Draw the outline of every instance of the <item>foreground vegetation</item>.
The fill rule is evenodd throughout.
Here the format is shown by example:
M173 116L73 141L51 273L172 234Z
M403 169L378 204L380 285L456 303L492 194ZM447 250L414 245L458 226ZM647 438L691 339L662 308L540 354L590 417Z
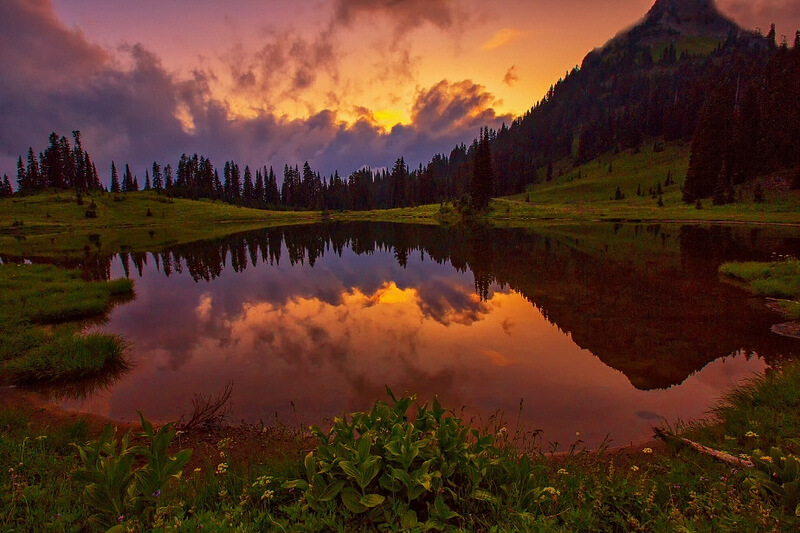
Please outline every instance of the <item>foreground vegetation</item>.
M722 274L747 282L754 293L763 296L778 299L782 309L793 319L800 319L800 277L800 261L793 259L771 262L736 262L723 264L719 269Z
M133 289L132 281L124 279L107 282L88 282L81 279L81 272L61 269L50 265L24 265L2 264L0 268L0 379L17 383L73 380L93 375L111 366L124 364L125 341L117 336L101 334L80 334L76 321L102 316L111 306L114 298L130 297Z
M285 462L261 461L249 456L235 458L231 451L237 444L233 438L222 438L210 454L186 466L191 454L175 442L192 444L192 432L182 435L169 425L157 431L143 420L143 434L120 439L110 428L92 443L88 422L82 420L47 426L20 407L0 409L0 523L5 530L151 529L238 531L452 530L637 531L791 531L800 526L800 445L795 438L800 430L800 367L792 366L760 377L732 392L715 410L716 419L683 428L683 434L728 454L741 464L728 464L678 443L618 451L585 452L578 443L558 457L542 453L524 430L508 428L500 421L480 431L469 428L460 418L437 404L418 406L411 396L376 403L372 410L337 419L328 431L313 429L318 442L311 453Z

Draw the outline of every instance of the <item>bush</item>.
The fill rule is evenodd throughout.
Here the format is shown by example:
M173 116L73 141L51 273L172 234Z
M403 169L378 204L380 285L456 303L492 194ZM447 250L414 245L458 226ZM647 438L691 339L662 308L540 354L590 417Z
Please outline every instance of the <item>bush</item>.
M335 419L332 428L327 432L312 428L320 443L316 451L308 454L305 460L306 479L287 482L286 488L300 488L304 493L305 505L316 512L339 512L344 509L355 515L363 515L370 522L391 528L412 529L421 526L426 530L444 528L460 515L452 509L466 500L485 501L494 499L484 486L490 465L497 459L499 453L493 446L493 436L480 436L479 431L466 427L460 418L448 415L435 398L430 409L427 404L417 407L416 418L410 423L407 413L417 397L411 396L398 399L387 389L393 405L378 401L369 413L354 413L350 422L344 417Z
M130 433L126 434L118 445L114 428L108 424L99 440L88 443L84 446L77 446L82 467L74 473L73 480L84 484L83 498L92 513L90 523L94 525L109 528L122 525L133 517L135 530L137 525L149 525L155 515L164 491L169 489L171 480L180 479L183 468L191 458L192 450L182 450L171 457L169 447L176 434L175 423L166 424L156 432L150 422L139 412L143 432L138 437L147 439L149 445L130 447Z

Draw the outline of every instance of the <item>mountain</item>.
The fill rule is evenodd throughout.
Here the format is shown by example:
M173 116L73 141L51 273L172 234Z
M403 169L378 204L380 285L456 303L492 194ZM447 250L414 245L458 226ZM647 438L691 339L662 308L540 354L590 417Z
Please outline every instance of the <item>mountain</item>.
M569 162L584 163L610 151L635 149L654 139L688 142L692 140L709 93L721 79L727 79L732 65L758 63L770 49L769 40L754 32L744 30L720 13L712 0L658 0L638 24L612 38L605 46L589 52L581 64L552 86L547 95L522 117L490 134L495 196L520 193L527 185L552 178L554 165L561 168ZM426 184L419 190L446 191L450 197L459 197L469 192L468 184L477 150L477 142L470 147L461 146L446 154L435 157L429 166L412 178ZM417 203L439 202L439 197L418 198Z
M710 37L722 40L727 39L729 35L741 32L740 28L731 20L720 13L713 0L658 0L646 15L642 22L627 32L629 38L633 38L641 44L657 44L665 40L692 37Z

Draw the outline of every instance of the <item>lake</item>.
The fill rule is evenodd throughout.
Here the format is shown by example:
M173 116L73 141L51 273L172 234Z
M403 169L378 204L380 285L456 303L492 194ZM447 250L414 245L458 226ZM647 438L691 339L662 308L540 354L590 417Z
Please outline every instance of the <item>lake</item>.
M494 413L503 412L510 430L519 423L531 430L541 430L543 443L558 442L562 448L579 439L594 447L610 436L614 446L650 440L654 423L701 418L723 393L744 379L798 353L800 341L771 334L770 326L783 320L763 300L720 278L716 269L726 260L768 260L776 254L800 255L800 233L796 229L632 224L553 224L534 229L449 228L381 223L333 223L266 229L152 253L133 253L89 260L80 265L93 278L129 276L135 280L135 300L118 304L101 324L88 328L122 335L131 342L129 372L78 386L48 389L42 394L68 408L124 420L135 420L137 408L154 420L167 421L189 411L194 393L215 394L233 381L232 422L297 424L320 423L341 413L368 408L377 399L386 399L386 385L398 393L413 392L426 401L437 394L443 403L484 425Z

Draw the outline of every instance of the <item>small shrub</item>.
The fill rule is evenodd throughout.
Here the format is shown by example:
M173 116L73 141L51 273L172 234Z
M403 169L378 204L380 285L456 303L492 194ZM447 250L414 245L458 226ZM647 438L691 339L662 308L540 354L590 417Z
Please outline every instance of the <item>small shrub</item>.
M698 210L702 210L704 208L700 199L698 199L695 204L695 208Z
M79 191L76 195L76 202L78 206L83 206L84 204L83 196Z
M91 219L96 219L97 217L97 213L95 209L87 209L85 213L85 217Z
M148 207L146 214L146 217L153 217L153 214L150 208Z
M663 197L661 196L658 197L657 206L660 207L664 207L664 204Z
M355 515L362 515L370 522L390 528L413 529L421 527L425 530L446 528L461 515L452 510L464 501L486 501L494 499L484 485L490 466L498 455L491 436L481 436L478 431L468 428L461 419L447 414L435 398L431 406L419 404L413 423L406 414L416 398L412 396L398 399L387 389L392 405L378 401L370 411L335 419L332 428L327 432L312 428L320 443L316 451L309 453L305 460L306 479L287 482L286 488L298 488L303 491L305 505L312 510L323 513L341 512L343 508Z
M93 525L108 528L119 526L132 518L139 524L148 525L155 516L162 493L170 488L170 481L181 477L182 470L191 457L192 450L182 450L171 457L169 447L176 434L174 422L164 425L156 432L150 422L139 412L143 432L139 436L148 440L148 445L131 447L130 442L130 433L126 434L119 443L115 436L116 430L110 424L106 427L99 440L88 443L84 446L76 446L82 466L73 475L73 480L84 485L83 498L92 513L90 521Z

